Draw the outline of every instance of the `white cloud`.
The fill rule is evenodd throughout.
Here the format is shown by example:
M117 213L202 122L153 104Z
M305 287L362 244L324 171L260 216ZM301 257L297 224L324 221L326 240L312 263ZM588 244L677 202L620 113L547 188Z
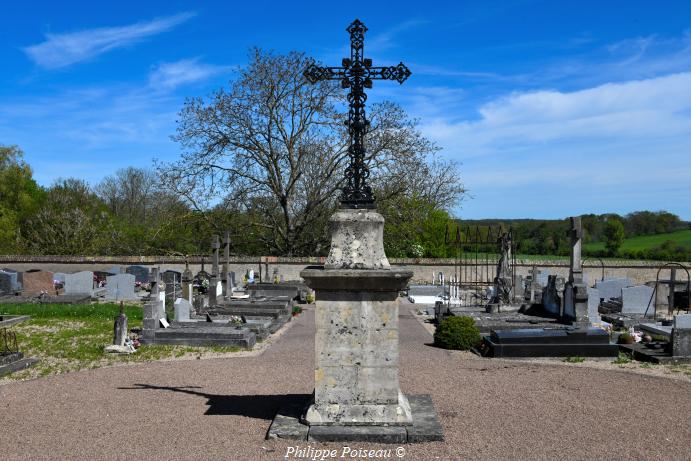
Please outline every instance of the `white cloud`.
M39 66L49 69L55 69L65 67L94 57L114 49L130 45L145 38L167 31L193 17L194 13L182 13L175 15L119 27L105 27L61 34L47 34L44 42L24 48L24 52Z
M149 76L149 83L153 88L172 89L184 84L188 84L205 80L211 77L230 70L230 66L220 66L202 63L196 59L188 59L167 63L162 63L155 68Z
M579 91L567 92L548 90L511 94L482 105L479 109L479 119L454 122L442 117L422 118L427 120L423 127L426 134L435 139L444 147L451 148L462 157L488 154L498 149L535 148L542 143L583 142L597 142L630 139L653 139L659 137L683 136L691 145L691 94L687 91L691 84L691 73L681 73L651 79L607 84Z

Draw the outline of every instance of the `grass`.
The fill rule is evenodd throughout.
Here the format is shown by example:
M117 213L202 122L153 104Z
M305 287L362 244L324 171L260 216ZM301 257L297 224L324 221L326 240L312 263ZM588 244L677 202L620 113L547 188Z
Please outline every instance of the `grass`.
M107 354L103 352L104 346L112 343L114 317L118 315L120 310L118 304L71 305L0 304L0 313L8 315L30 315L31 319L11 328L16 332L19 350L27 357L35 357L40 360L38 364L26 370L9 375L9 379L23 379L94 368L120 363L141 362L171 358L178 358L190 355L199 357L208 352L217 353L238 352L241 348L216 346L208 347L200 347L157 345L142 345L136 353L128 355ZM141 327L143 311L140 306L125 306L129 329Z
M682 230L671 233L632 237L632 238L625 239L620 249L621 251L632 250L644 250L658 247L668 240L675 242L675 244L686 248L691 252L691 230ZM604 242L588 243L583 246L584 250L593 251L601 251L605 249Z
M564 362L569 363L581 363L585 361L585 359L584 357L576 356L571 356L564 359Z
M620 352L617 359L616 359L612 362L613 364L622 365L627 364L632 362L632 357L628 354L621 352Z

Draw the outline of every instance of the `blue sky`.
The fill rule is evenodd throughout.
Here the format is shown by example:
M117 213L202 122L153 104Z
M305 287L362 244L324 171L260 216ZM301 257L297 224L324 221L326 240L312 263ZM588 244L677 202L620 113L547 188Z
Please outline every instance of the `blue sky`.
M154 157L169 162L179 157L179 147L169 139L174 132L176 115L186 97L203 96L228 82L237 66L245 64L248 48L254 45L280 52L303 50L328 64L338 65L349 49L345 28L356 16L369 27L364 51L379 66L404 61L414 74L402 87L392 82L376 82L369 100L392 99L421 121L421 130L443 148L441 155L461 162L461 180L472 195L455 210L461 218L559 218L577 214L667 209L691 221L691 1L530 1L497 2L384 2L362 2L362 9L336 2L31 2L4 2L0 7L4 27L0 28L0 144L17 144L22 147L38 181L47 186L59 177L79 176L93 183L127 165L150 167Z

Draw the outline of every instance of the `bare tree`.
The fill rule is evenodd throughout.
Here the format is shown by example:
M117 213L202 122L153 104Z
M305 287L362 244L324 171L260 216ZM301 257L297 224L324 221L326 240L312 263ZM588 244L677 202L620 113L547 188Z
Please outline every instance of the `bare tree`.
M274 55L254 48L248 66L240 70L227 89L220 89L207 100L196 98L188 100L181 112L176 139L184 149L181 159L173 164L161 165L164 184L185 198L198 210L207 210L225 198L230 208L257 216L251 225L265 229L257 234L271 251L285 255L312 254L324 243L324 226L336 203L347 156L347 132L344 124L343 91L333 82L308 83L301 74L310 60L302 53L292 52L286 55ZM388 194L402 194L405 188L414 186L431 197L440 206L452 206L463 191L457 188L441 191L427 182L436 180L434 167L426 161L437 149L433 143L423 137L416 128L416 122L408 118L400 107L392 103L374 104L369 113L371 124L367 139L368 161L372 174L372 183ZM412 174L420 178L416 180L406 177Z

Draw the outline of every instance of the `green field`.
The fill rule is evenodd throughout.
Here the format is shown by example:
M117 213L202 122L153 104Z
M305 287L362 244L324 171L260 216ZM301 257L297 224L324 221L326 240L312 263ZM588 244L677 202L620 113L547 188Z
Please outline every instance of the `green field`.
M691 230L676 231L678 232L645 236L641 236L625 239L620 250L624 251L629 250L644 250L658 247L667 241L673 241L676 245L683 246L691 253ZM604 250L605 248L603 241L596 243L589 243L584 245L585 250L593 251Z

